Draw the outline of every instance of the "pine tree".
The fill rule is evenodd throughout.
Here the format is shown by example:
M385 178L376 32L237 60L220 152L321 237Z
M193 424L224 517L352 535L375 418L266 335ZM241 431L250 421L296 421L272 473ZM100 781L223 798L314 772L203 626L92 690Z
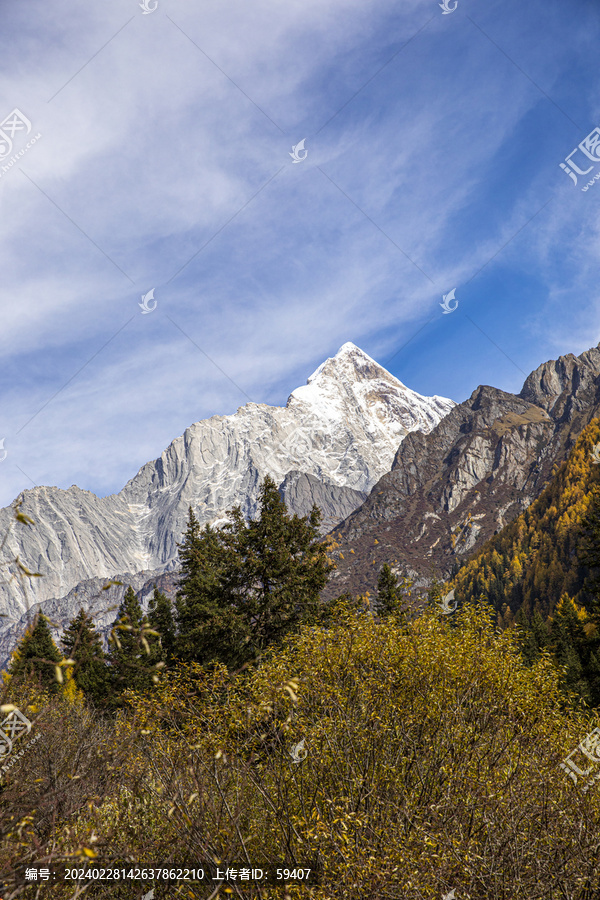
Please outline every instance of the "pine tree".
M63 659L52 638L46 617L39 612L18 645L12 656L8 671L9 676L16 681L31 679L42 687L57 694L60 689L60 684L56 676L56 667Z
M590 648L590 651L586 666L586 677L590 693L590 705L594 707L600 706L600 653L598 649L598 643L595 641L595 649Z
M591 700L591 694L588 682L584 674L584 667L580 655L572 644L565 643L558 650L556 654L557 661L565 670L563 678L563 683L565 689L579 695L589 704Z
M579 530L579 542L577 553L580 563L587 567L588 574L586 585L590 593L586 606L593 622L600 627L600 487L594 486L591 492L587 513L581 522Z
M531 620L528 616L522 606L515 617L515 622L520 628L520 637L521 651L525 660L529 664L534 664L540 657L542 651L548 647L549 641L549 634L548 627L539 612L535 611Z
M267 648L280 642L286 634L303 623L318 622L322 612L319 595L327 581L330 566L325 544L319 536L320 512L315 506L307 518L289 514L273 480L266 477L259 493L260 512L256 519L246 523L239 506L229 511L229 522L218 531L206 526L201 530L191 508L185 534L180 549L182 572L176 599L178 634L176 649L178 657L207 664L220 660L231 667L237 667L261 656Z
M63 635L61 642L64 651L67 657L75 660L75 665L73 671L73 677L77 687L83 691L88 700L98 707L105 706L108 700L109 686L108 672L101 638L94 626L93 619L81 608L78 615L70 622Z
M159 637L150 636L149 641L151 649L150 659L152 663L162 662L169 663L173 660L176 634L175 623L171 603L167 596L157 588L155 583L153 596L150 601L148 618L151 629L158 632Z
M185 661L196 661L206 665L224 658L232 644L245 642L241 623L235 614L235 610L226 607L221 596L221 579L225 577L227 554L222 535L207 524L202 530L190 506L187 526L182 542L178 545L181 568L176 597L177 634L175 648L175 655Z
M132 588L128 586L111 630L108 658L110 665L110 678L112 693L110 704L114 708L121 705L120 696L125 689L146 690L152 685L149 657L149 645L143 633L148 624L138 600Z
M531 625L533 637L539 651L542 651L548 648L549 644L549 630L547 624L538 610L536 610L533 615Z
M591 699L590 687L586 677L585 668L587 653L587 642L584 624L584 611L574 603L572 599L565 594L561 598L556 608L550 629L553 651L558 664L566 669L563 681L566 688L579 694L589 703Z
M392 571L390 566L386 562L381 570L378 578L376 599L377 603L377 611L380 616L388 616L394 614L399 614L406 611L406 605L403 591L398 582L398 578Z
M279 643L288 632L302 624L317 621L320 614L320 592L328 581L329 565L327 561L325 545L319 536L320 512L315 505L308 517L290 516L273 480L268 476L264 481L259 494L260 512L258 518L244 525L240 509L236 510L231 528L225 530L231 557L235 565L227 573L224 596L242 617L244 628L249 638L248 654L259 656L271 645Z

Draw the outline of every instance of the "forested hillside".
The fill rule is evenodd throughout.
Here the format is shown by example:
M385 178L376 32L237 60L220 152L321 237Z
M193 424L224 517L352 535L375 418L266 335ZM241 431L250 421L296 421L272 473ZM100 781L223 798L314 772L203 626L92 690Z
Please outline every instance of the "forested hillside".
M600 705L600 622L597 588L600 536L600 466L594 450L600 440L600 420L594 419L584 431L566 461L555 469L551 480L539 498L520 516L495 536L461 568L452 583L458 599L464 603L485 599L497 609L500 624L505 627L516 623L525 630L524 651L528 659L536 658L544 647L552 652L560 665L566 668L566 683L592 705Z

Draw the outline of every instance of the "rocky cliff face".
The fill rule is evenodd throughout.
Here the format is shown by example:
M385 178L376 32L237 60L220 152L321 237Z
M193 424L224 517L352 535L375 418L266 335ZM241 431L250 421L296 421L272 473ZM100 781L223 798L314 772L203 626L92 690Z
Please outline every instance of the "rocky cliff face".
M600 345L576 357L571 354L543 364L528 377L518 397L487 386L480 386L467 401L455 407L429 434L413 433L404 440L397 453L391 471L380 479L363 505L335 530L341 540L337 570L327 593L374 591L381 566L388 561L423 586L434 576L447 577L455 564L481 546L487 539L522 512L540 493L550 477L554 463L562 462L589 420L600 415Z
M43 579L6 578L0 586L0 613L4 614L4 632L34 603L70 597L57 607L76 615L77 596L72 591L80 582L111 578L123 573L142 573L138 580L173 569L177 562L177 543L184 531L188 507L192 505L201 523L220 521L233 505L240 504L246 517L256 513L259 486L266 473L273 477L292 510L304 515L315 501L323 508L330 527L354 510L381 476L390 469L400 442L413 430L430 431L455 404L441 397L425 398L410 390L350 342L318 368L305 385L292 392L285 408L249 403L230 416L216 416L193 424L154 461L147 463L120 493L103 498L74 486L66 490L43 486L22 493L22 511L35 521L35 527L20 525L13 527L3 551L5 561L18 556L30 570L40 572ZM13 509L0 510L0 539L12 523ZM12 565L8 572L15 576L18 570Z

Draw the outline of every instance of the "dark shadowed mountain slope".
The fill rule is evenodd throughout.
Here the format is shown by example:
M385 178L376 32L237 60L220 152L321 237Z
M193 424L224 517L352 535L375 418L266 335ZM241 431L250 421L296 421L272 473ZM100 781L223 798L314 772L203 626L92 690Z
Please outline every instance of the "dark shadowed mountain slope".
M541 494L556 462L561 464L590 420L600 414L600 346L575 357L571 354L543 364L528 376L518 397L488 386L479 386L468 400L456 406L428 435L418 432L407 435L396 455L391 472L381 478L363 505L334 530L340 542L338 568L326 593L373 591L379 570L385 562L396 563L398 570L413 576L422 585L435 574L443 579L496 532L513 520Z

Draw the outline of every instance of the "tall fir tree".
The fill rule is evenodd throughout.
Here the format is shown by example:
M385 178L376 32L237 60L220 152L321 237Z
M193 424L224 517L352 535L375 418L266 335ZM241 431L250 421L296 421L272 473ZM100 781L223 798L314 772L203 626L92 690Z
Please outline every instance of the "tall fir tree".
M234 609L226 607L222 599L222 580L228 567L226 560L228 553L221 533L207 525L201 528L193 510L190 506L187 526L182 542L178 545L181 570L175 602L177 627L175 655L185 661L196 661L205 665L222 660L227 656L232 663L233 646L244 641L243 629Z
M151 649L150 659L152 663L162 662L169 663L173 661L175 649L176 630L174 617L171 603L167 596L159 590L155 583L153 596L150 600L148 618L151 629L158 632L158 637L152 636L148 638Z
M539 651L543 651L547 649L549 645L549 630L548 625L544 620L539 610L535 610L531 622L531 628L534 640Z
M148 689L152 684L148 649L150 645L144 646L143 629L147 622L139 602L131 586L128 586L112 627L109 642L108 662L111 691L110 706L116 708L122 705L121 696L126 689L141 691Z
M259 493L260 515L246 525L238 507L230 529L225 529L226 538L230 538L229 548L234 550L235 568L228 573L225 582L225 597L241 613L249 639L249 652L259 657L268 647L280 643L287 633L301 625L318 621L321 613L320 592L328 581L330 565L327 559L327 550L319 534L321 514L315 505L308 517L290 515L273 480L266 477Z
M399 584L399 579L392 571L390 565L386 563L382 568L378 577L376 599L378 615L383 617L391 615L404 615L408 607L404 592L407 587L407 583Z
M563 682L565 688L578 694L589 704L592 700L590 685L586 676L587 639L585 631L585 613L566 593L561 598L555 610L550 626L550 633L553 651L558 664L564 669Z
M109 698L109 675L101 638L95 628L92 617L82 609L65 629L61 642L64 651L67 657L75 660L75 665L73 669L73 677L77 686L93 705L100 708L107 705Z
M526 613L522 606L518 611L515 617L515 624L519 626L521 651L524 659L528 665L531 665L539 660L543 650L547 649L549 645L549 629L540 613L536 610L531 620Z
M594 485L590 493L589 503L586 514L582 519L578 533L577 555L580 562L587 570L585 585L589 592L585 605L592 621L600 628L600 489L599 485Z
M52 693L58 693L60 689L60 683L56 676L56 667L63 659L52 638L46 617L42 614L38 613L13 653L8 669L9 676L16 682L31 680Z
M191 509L185 534L180 549L182 572L176 600L178 632L177 653L182 659L192 659L205 664L218 661L235 668L260 657L269 647L280 643L287 633L302 624L318 621L321 614L320 592L327 582L330 568L326 547L319 535L320 513L316 506L306 518L289 514L273 480L267 476L261 486L259 497L260 511L256 519L246 523L239 506L229 511L229 522L219 531L206 526L201 529Z

